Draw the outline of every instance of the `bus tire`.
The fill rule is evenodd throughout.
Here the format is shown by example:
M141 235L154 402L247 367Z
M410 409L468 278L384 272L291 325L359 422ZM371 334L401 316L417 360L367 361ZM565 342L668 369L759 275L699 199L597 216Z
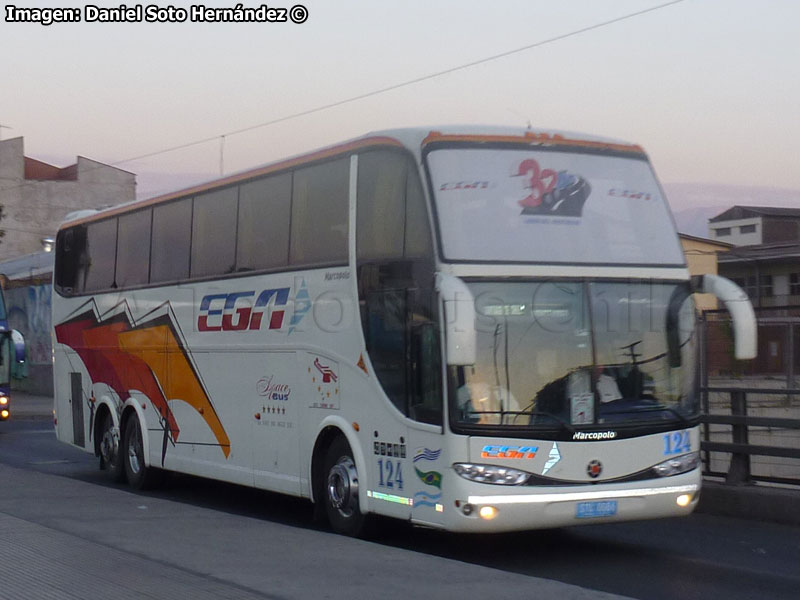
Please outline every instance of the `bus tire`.
M100 459L100 468L107 471L109 476L113 482L120 483L125 481L125 471L121 454L121 447L120 432L114 428L114 423L113 418L110 412L105 412L99 434L100 441L99 445Z
M338 436L333 441L326 454L324 472L324 486L322 498L330 526L337 533L354 537L363 537L367 534L369 518L360 510L358 497L359 483L358 474L349 444L343 436Z
M127 419L123 438L122 462L129 485L138 490L145 490L154 487L159 482L160 471L146 465L144 456L142 432L138 417L134 414Z

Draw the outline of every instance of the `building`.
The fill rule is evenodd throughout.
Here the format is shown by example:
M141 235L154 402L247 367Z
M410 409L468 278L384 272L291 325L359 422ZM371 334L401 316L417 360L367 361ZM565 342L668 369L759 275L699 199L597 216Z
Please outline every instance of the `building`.
M0 230L6 232L0 240L0 277L5 293L9 324L25 336L27 359L22 371L11 385L16 389L46 395L52 394L52 361L50 308L53 253L42 252L43 241L54 237L59 225L66 215L77 210L105 207L135 200L136 182L134 174L79 156L75 164L62 168L25 156L23 137L0 141L0 204L3 208Z
M720 274L734 281L745 290L756 308L800 305L800 208L735 206L709 220L709 229L714 235L715 241L727 241L735 246L718 259Z
M689 271L691 275L712 274L718 274L718 254L725 252L733 248L732 244L680 233L679 237L686 258ZM695 294L695 301L698 309L702 311L717 309L718 305L716 297L712 294Z
M34 253L42 249L43 239L53 237L60 223L67 214L76 210L105 207L135 200L135 174L79 156L75 164L61 168L24 156L23 137L0 141L0 203L3 207L3 216L0 220L0 229L6 233L0 240L0 261Z
M796 306L800 305L800 240L796 241L734 248L719 258L719 268L720 274L734 281L747 292L754 306L758 308L769 307Z
M709 221L709 228L717 234L716 239L729 240L738 245L718 257L719 274L732 280L746 291L756 311L758 319L758 357L745 365L736 365L731 360L720 371L737 371L742 374L784 376L791 382L795 374L800 373L800 209L787 208L735 206ZM717 353L717 360L725 357L724 342Z
M737 246L746 246L795 241L800 241L800 208L758 207L737 205L710 219L709 224L709 236L712 240L727 242Z

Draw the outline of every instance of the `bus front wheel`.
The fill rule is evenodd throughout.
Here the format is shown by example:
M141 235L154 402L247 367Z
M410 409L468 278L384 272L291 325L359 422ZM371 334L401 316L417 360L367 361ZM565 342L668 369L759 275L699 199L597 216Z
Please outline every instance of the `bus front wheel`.
M360 537L366 534L368 517L360 511L358 496L359 490L359 481L358 474L351 450L346 440L342 437L337 437L333 442L327 452L325 463L325 483L323 499L329 523L335 532L349 536Z

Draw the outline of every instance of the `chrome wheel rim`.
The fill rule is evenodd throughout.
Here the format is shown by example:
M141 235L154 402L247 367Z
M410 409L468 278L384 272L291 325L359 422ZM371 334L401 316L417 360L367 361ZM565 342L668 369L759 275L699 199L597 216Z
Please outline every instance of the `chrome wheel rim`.
M112 425L104 430L100 446L101 455L105 463L112 465L116 464L118 454L119 438Z
M355 465L349 456L343 456L331 469L328 476L327 494L330 504L344 517L352 517L358 509L358 477Z
M134 474L138 474L141 468L140 456L142 455L142 443L140 430L138 426L134 426L132 441L128 445L128 458L130 469Z

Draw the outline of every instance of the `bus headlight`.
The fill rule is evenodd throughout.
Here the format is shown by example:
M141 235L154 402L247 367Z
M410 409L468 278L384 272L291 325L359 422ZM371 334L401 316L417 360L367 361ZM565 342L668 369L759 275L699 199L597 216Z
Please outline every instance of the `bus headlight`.
M681 474L697 468L699 461L699 452L695 452L672 458L656 465L652 469L657 476L666 477Z
M4 396L0 396L0 406L4 406L8 405L9 401L8 397Z
M530 476L529 473L515 469L501 466L477 464L465 463L455 463L453 466L454 470L462 477L471 481L483 483L506 485L521 485L527 482Z

